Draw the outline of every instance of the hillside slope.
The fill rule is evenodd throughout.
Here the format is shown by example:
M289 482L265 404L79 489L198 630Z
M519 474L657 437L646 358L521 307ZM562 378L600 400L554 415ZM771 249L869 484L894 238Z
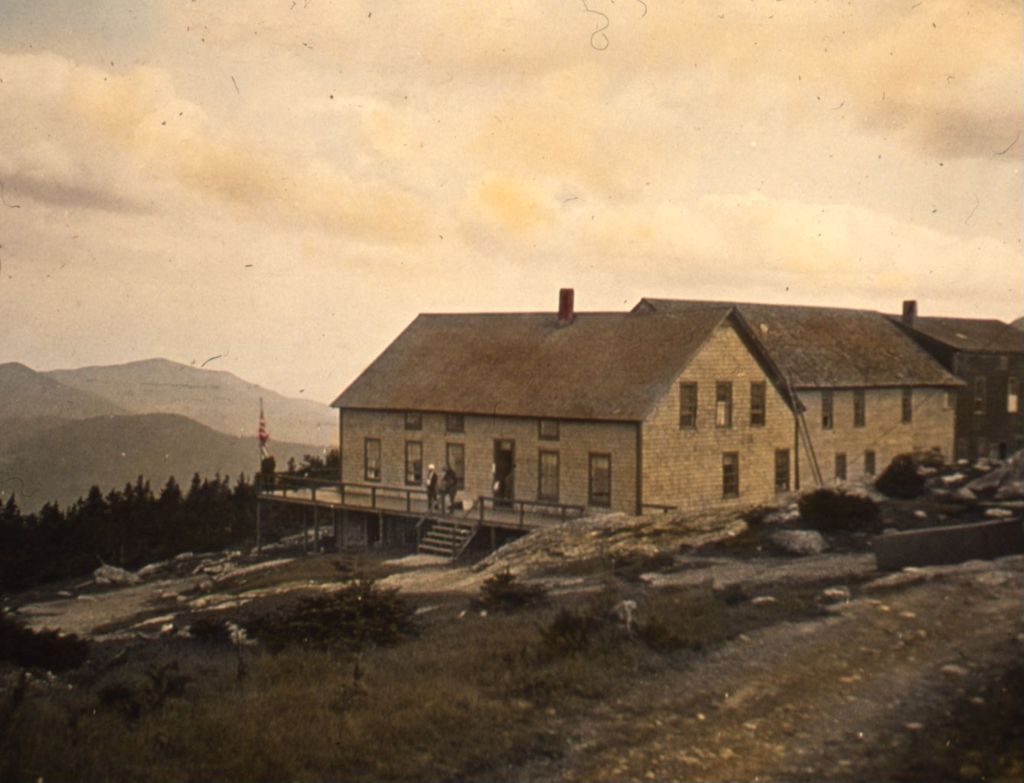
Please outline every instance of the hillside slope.
M163 359L151 359L119 365L86 367L77 369L49 371L46 375L62 384L103 398L131 413L170 413L188 417L222 433L243 437L254 437L257 427L260 397L263 399L271 439L327 446L337 445L337 415L325 404L290 398L241 379L227 372L192 367Z
M5 492L16 491L19 506L26 511L37 511L42 504L56 499L63 507L85 495L94 483L105 492L133 481L141 474L149 480L156 492L172 475L185 487L194 473L212 477L216 472L234 478L243 472L250 476L258 469L258 449L255 437L242 438L226 435L182 416L170 414L149 414L100 417L71 421L35 430L21 439L0 444L0 488ZM305 453L320 453L315 445L274 442L273 454L282 467L290 456L300 459Z
M35 371L19 362L0 364L0 419L17 417L28 418L57 416L71 419L122 414L127 411L115 402L86 390L63 384L56 379Z

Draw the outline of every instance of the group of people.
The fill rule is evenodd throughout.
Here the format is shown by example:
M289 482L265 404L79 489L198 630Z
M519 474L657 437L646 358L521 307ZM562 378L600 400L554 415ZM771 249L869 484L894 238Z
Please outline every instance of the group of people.
M443 513L450 513L455 508L458 479L454 471L447 464L439 477L434 464L429 464L425 482L427 493L428 507L430 511L439 510Z

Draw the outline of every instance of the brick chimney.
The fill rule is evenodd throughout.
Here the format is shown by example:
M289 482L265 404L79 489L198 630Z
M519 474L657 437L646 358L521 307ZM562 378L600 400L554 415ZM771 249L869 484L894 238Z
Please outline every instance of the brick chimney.
M575 319L574 308L574 289L570 288L561 288L559 294L558 326L568 326Z
M903 300L902 324L913 327L917 317L917 300Z

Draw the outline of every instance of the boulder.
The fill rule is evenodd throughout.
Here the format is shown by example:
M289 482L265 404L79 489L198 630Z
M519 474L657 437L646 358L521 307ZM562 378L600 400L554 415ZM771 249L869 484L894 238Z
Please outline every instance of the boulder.
M819 596L819 602L831 604L837 603L846 603L850 601L851 597L851 592L849 588L845 586L833 586L823 590Z
M769 538L769 542L775 547L789 554L804 555L820 554L828 549L828 545L825 539L819 532L810 530L781 530L773 533Z
M1002 483L996 491L995 498L999 500L1024 499L1024 480L1017 479L1013 479Z
M102 565L93 572L93 580L96 585L112 585L116 586L138 584L141 580L139 576L135 573L115 566L107 565Z

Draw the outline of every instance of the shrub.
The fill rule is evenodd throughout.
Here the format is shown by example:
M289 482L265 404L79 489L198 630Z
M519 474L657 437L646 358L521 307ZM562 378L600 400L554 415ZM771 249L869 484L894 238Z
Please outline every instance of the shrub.
M826 489L817 489L801 497L799 501L800 514L805 523L818 531L876 529L879 517L879 509L876 503L869 498Z
M914 498L920 495L924 489L926 479L918 473L916 462L911 455L904 454L896 456L881 475L875 480L875 487L884 494L890 497L906 499Z
M54 631L34 631L26 627L8 615L0 614L0 660L9 661L26 668L36 667L56 672L79 668L89 655L89 644L75 635L63 636Z
M231 635L226 622L212 617L201 617L191 623L189 627L189 632L192 637L200 642L211 644L226 645L231 641Z
M594 634L608 621L590 611L578 611L562 608L548 625L541 628L542 647L546 653L557 655L577 655L589 649Z
M542 585L520 583L514 574L507 570L492 576L485 580L481 586L479 598L476 602L478 606L489 610L506 611L514 611L532 607L544 603L547 598L546 590Z
M303 598L294 604L258 618L248 624L250 635L274 649L282 649L292 645L300 645L321 649L332 647L339 647L357 650L367 645L387 645L395 643L405 636L415 633L414 609L393 590L382 590L376 587L372 579L356 579L333 595Z

